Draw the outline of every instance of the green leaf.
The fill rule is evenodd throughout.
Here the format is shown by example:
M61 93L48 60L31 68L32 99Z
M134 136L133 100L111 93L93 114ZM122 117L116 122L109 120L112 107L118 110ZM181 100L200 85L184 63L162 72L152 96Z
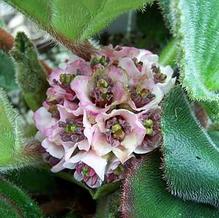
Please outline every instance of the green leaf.
M34 111L38 109L46 98L46 92L48 87L48 83L46 79L46 71L40 63L38 59L35 47L25 34L20 32L17 35L15 39L15 43L14 47L10 53L15 60L16 66L16 76L17 82L21 90L25 100L29 107Z
M55 175L51 172L47 171L46 169L42 169L30 167L27 167L17 170L10 171L4 174L4 178L5 178L20 187L27 192L33 194L40 194L44 195L54 193L57 187L56 186Z
M153 152L147 156L144 160L137 161L132 165L126 178L123 187L122 200L122 204L121 206L123 217L146 218L202 218L219 217L219 210L215 208L208 205L200 204L190 201L183 201L182 199L172 196L166 189L166 185L162 178L162 172L160 169L160 156L159 152Z
M164 11L170 13L168 17L172 27L173 31L178 38L180 43L180 47L181 55L179 61L182 73L183 85L186 89L192 98L197 100L212 101L219 101L219 97L218 93L219 89L219 82L218 78L219 70L219 28L219 0L213 0L208 1L204 0L179 0L175 1L163 0L159 0L164 7Z
M212 121L212 122L219 123L219 102L215 101L211 102L201 102L201 104L207 112L209 116Z
M161 120L163 136L163 143L162 147L163 155L163 161L164 175L168 186L172 194L188 200L192 200L204 203L208 203L219 207L219 175L218 171L219 165L219 148L214 143L203 128L201 126L196 119L190 107L188 100L180 87L179 86L172 90L166 99L163 106L163 116Z
M5 53L1 50L0 51L0 86L8 91L10 91L18 88L16 83L15 82L15 71L13 62L11 58Z
M169 65L174 66L176 64L177 50L177 44L176 39L172 39L161 52L160 56L159 63L163 65Z
M36 204L22 191L19 188L12 184L1 178L0 183L0 217L15 218L21 218L19 217L28 218L42 218L43 216L40 210Z
M99 200L98 199L96 213L95 218L119 218L119 212L120 194L120 190L119 190Z
M26 1L22 0L4 0L13 6L30 17L42 27L63 41L80 40L84 40L90 37L105 27L114 19L121 14L126 12L132 9L143 8L144 4L153 1L151 0L134 0L130 1L122 0L82 0L78 1L66 0L30 0Z
M217 147L219 147L219 131L208 131L208 133L211 138Z
M13 109L9 102L5 92L1 89L0 90L0 124L1 122L0 129L0 171L3 171L12 168L18 168L22 166L30 164L35 163L34 158L35 157L31 155L27 157L25 151L26 147L26 141L22 134L23 126L23 121L16 111Z

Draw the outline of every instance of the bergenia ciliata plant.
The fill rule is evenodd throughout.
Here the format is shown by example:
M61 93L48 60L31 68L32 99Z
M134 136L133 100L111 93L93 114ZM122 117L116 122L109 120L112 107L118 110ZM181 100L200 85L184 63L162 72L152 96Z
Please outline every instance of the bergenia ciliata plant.
M52 165L52 171L56 172L66 169L73 170L75 179L84 182L91 188L98 188L102 183L113 182L119 180L124 177L122 169L126 161L138 154L145 154L153 150L158 147L162 138L160 130L160 102L173 86L176 78L172 78L173 72L170 66L161 66L158 62L158 56L146 50L129 47L115 47L109 46L100 50L93 56L89 62L79 58L69 62L65 67L56 69L50 74L48 79L50 86L47 91L47 98L44 102L42 107L37 110L34 114L34 118L36 126L39 131L37 135L42 141L42 145L45 150L44 158Z
M219 51L219 0L211 0L65 0L0 0L0 217L13 218L157 218L219 218Z

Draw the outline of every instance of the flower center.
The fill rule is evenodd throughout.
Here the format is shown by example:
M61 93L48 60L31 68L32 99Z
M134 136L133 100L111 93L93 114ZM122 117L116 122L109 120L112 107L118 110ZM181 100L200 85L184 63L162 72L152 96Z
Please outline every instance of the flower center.
M81 120L72 120L66 119L66 122L60 121L59 122L59 127L62 128L63 128L63 130L60 134L62 141L65 142L71 141L76 143L84 139L84 135L83 132L84 128Z
M119 140L123 140L125 136L125 132L124 132L122 127L119 123L115 123L117 124L114 124L111 128L112 133L114 138Z
M94 88L92 92L91 93L90 97L92 101L97 107L101 107L102 108L112 103L113 99L112 86L112 81L111 83L110 79L104 79L100 78L102 79L97 80Z
M145 128L145 134L149 136L152 136L153 134L153 120L151 119L145 119L143 122L143 124Z
M77 126L74 124L66 124L65 128L64 129L65 132L68 133L75 133L76 129L77 131Z
M60 76L60 80L61 84L65 86L69 86L72 81L75 77L75 75L71 74L61 74Z
M131 88L130 95L131 93L131 98L134 102L137 108L142 107L147 104L155 98L155 95L151 93L151 91L149 89L140 87L141 86L139 86Z
M166 74L161 73L160 68L155 65L151 65L153 66L151 68L154 74L154 79L155 83L163 83L166 79L167 75L166 77Z
M125 138L125 135L130 133L131 132L131 128L127 121L125 120L120 116L116 116L116 117L111 118L106 121L106 127L108 130L108 132L106 134L107 141L113 146L119 146L120 142Z
M87 166L86 166L82 168L82 175L87 177L88 175L89 177L89 170Z
M91 67L93 67L99 64L103 65L101 66L106 66L109 62L109 58L108 58L104 56L96 56L92 58L91 61Z

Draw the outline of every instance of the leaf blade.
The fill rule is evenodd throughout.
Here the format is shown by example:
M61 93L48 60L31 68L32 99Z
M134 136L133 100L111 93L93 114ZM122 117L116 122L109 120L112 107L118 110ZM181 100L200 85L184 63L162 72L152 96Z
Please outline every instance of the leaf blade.
M148 218L148 217L153 218L173 218L185 218L189 217L198 218L219 217L219 212L217 209L207 205L200 204L190 201L184 201L171 195L166 189L166 185L162 178L162 173L160 169L160 153L157 151L150 154L143 160L134 163L134 167L131 168L126 178L123 186L122 201L122 205L121 205L123 217Z
M79 1L74 1L74 3L70 0L65 0L65 3L61 0L39 0L35 1L33 0L29 1L9 0L5 0L6 3L10 4L33 19L36 22L43 28L54 35L60 37L64 40L77 40L81 41L87 39L102 29L114 19L120 15L132 9L137 9L144 6L145 3L152 2L152 0L134 0L130 1L120 0L99 0L91 1L87 0Z
M164 176L167 182L167 184L172 194L187 200L193 200L198 202L211 204L215 206L219 206L218 196L219 198L219 176L218 172L219 162L219 150L203 128L200 125L196 119L190 107L187 99L181 88L179 86L174 90L172 90L166 99L163 106L163 116L161 120L161 123L163 135L163 143L162 147Z
M174 34L176 35L180 42L180 51L179 62L181 66L182 75L182 81L183 85L193 99L207 101L219 101L219 97L218 93L219 89L218 75L219 71L219 53L217 52L219 48L219 17L218 13L219 7L219 2L216 0L209 1L201 0L182 0L176 1L160 0L161 4L164 8L164 12L168 13L168 20L171 25Z

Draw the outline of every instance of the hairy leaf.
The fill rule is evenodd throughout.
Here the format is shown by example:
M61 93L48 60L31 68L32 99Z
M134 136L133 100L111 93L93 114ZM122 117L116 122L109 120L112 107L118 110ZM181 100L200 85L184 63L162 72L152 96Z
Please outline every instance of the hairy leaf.
M95 218L119 218L119 211L120 195L120 191L117 191L113 193L109 195L108 195L103 198L99 200L98 199L96 213Z
M180 87L177 87L171 91L169 95L166 99L163 106L162 128L163 136L163 143L162 147L164 164L163 166L165 179L167 180L167 184L172 194L184 198L182 199L192 200L204 203L208 203L219 207L219 175L218 171L219 165L219 150L203 128L199 124L191 110L188 100Z
M219 131L208 131L208 133L211 138L217 147L219 147Z
M211 102L201 102L202 105L206 110L209 116L212 121L212 122L219 123L219 102L215 101Z
M56 186L55 175L51 172L47 171L46 169L42 169L30 167L26 167L21 169L17 170L10 171L4 174L4 178L12 182L23 189L24 190L29 193L35 194L42 194L42 195L54 193L57 187Z
M13 62L9 56L1 50L0 51L0 86L8 91L9 91L13 90L17 88L17 84L15 82L15 70Z
M1 122L0 129L0 171L3 171L12 168L18 168L24 165L30 164L34 163L33 159L34 155L26 156L25 150L26 148L25 143L26 143L22 133L23 128L22 123L23 125L23 121L21 118L14 109L13 109L8 100L5 92L1 89L0 90L0 124Z
M123 216L125 218L131 217L138 218L187 218L191 217L194 218L200 218L219 217L219 210L213 207L207 205L201 204L196 203L191 201L183 201L182 199L172 196L166 189L165 183L162 178L162 173L160 169L160 156L159 152L155 152L150 154L143 160L137 161L129 171L124 183L123 188L122 199L122 203L121 207Z
M102 29L107 25L114 19L119 15L132 9L143 8L144 4L152 0L134 0L130 1L120 0L92 0L94 1L86 0L77 1L67 0L23 0L4 0L8 3L15 7L30 17L42 27L54 35L63 40L82 40L86 39L90 37Z
M176 63L177 50L177 46L176 39L172 39L167 45L161 52L160 57L160 64L165 65L169 65L174 66Z
M15 39L15 45L11 53L11 54L15 60L16 66L16 76L17 82L22 91L25 100L29 107L34 111L38 109L42 104L42 103L46 98L46 91L48 87L48 83L46 79L46 71L40 63L37 56L36 50L31 41L27 37L24 33L18 33Z
M0 217L17 218L23 217L24 218L30 218L28 217L35 218L42 218L43 216L40 210L34 202L22 191L14 185L1 178L0 181Z
M172 25L173 31L180 41L180 49L181 53L180 60L183 81L183 85L186 89L192 98L197 100L212 101L219 101L219 97L218 93L219 89L219 51L218 53L219 45L219 0L213 0L209 1L203 0L176 0L172 1L168 0L160 0L162 6L164 6L164 12L169 12L169 21Z

